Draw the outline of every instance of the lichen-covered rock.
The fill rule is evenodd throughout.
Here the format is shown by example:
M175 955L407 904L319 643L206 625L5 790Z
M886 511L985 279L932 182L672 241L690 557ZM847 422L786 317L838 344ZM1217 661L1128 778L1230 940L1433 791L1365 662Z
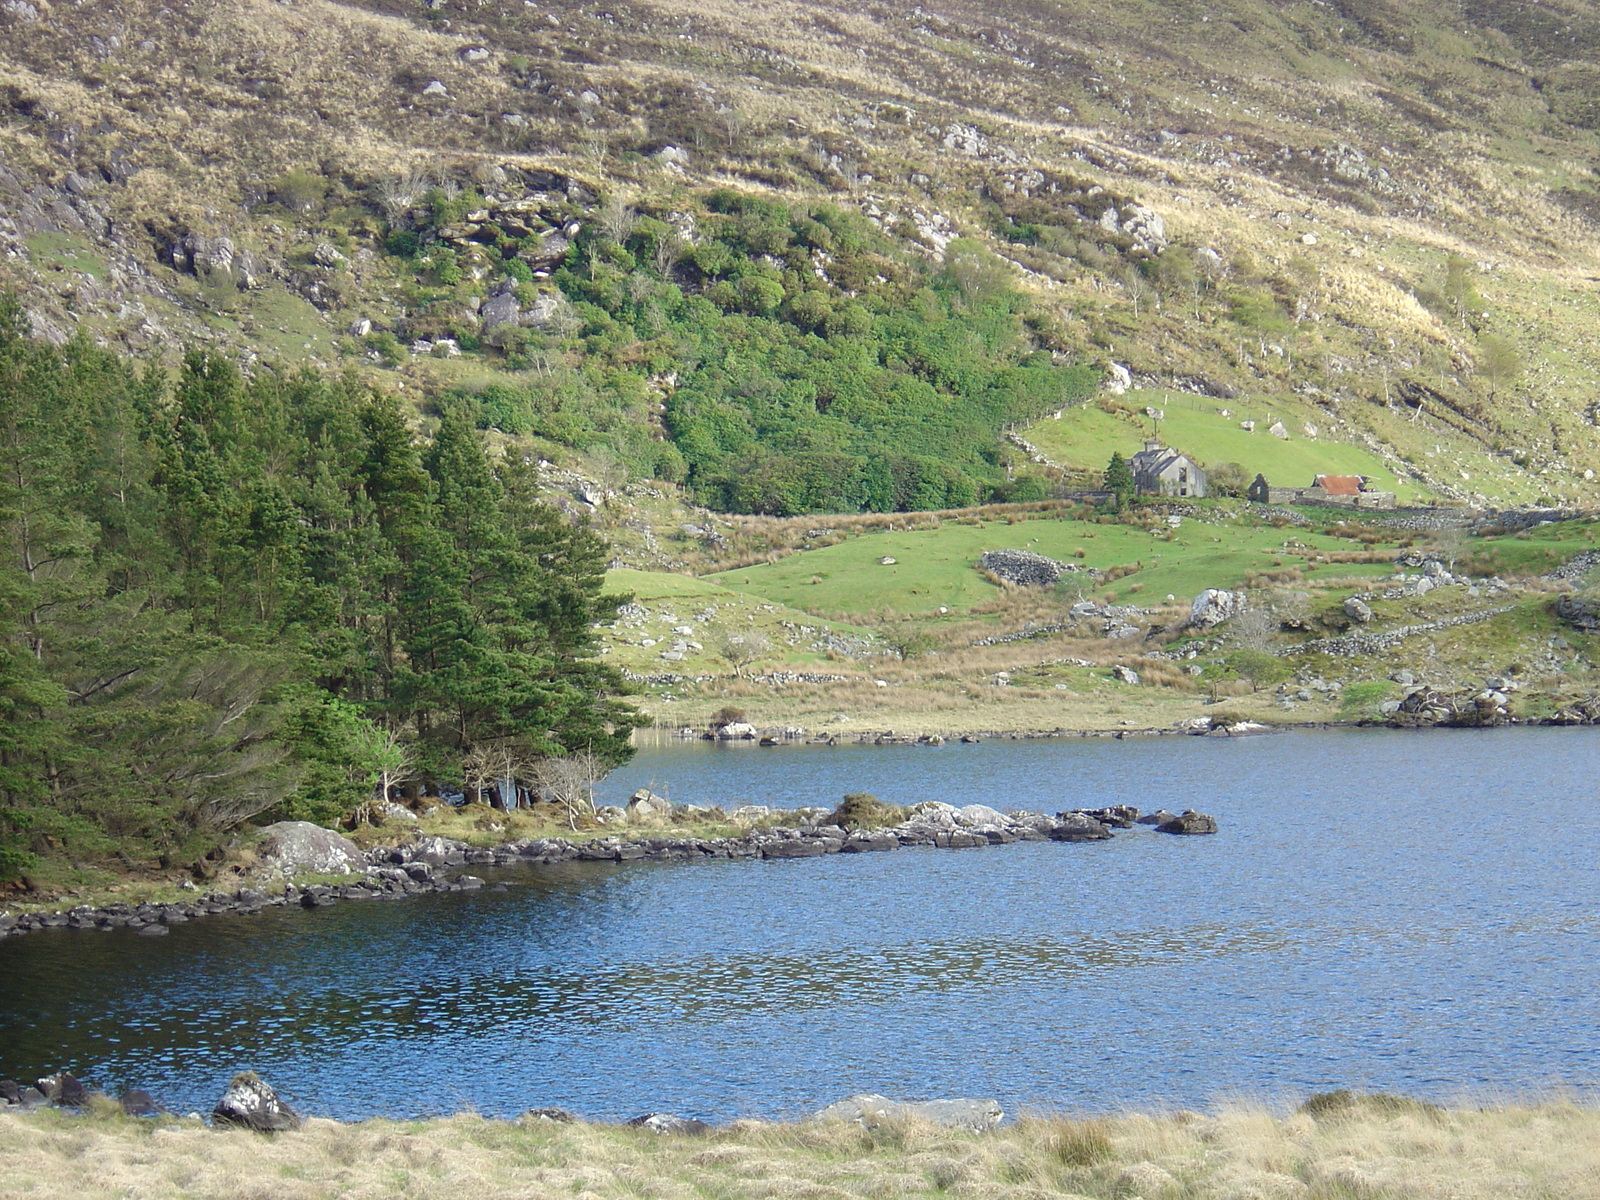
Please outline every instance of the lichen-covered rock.
M1190 628L1209 629L1221 624L1241 612L1245 604L1244 593L1218 589L1206 589L1195 597L1191 607L1191 613L1187 623Z
M1574 628L1587 632L1600 631L1600 601L1579 597L1559 595L1555 603L1555 616Z
M468 847L466 843L438 836L432 836L419 839L406 848L408 861L424 863L434 867L458 865L465 862Z
M670 818L673 807L671 802L645 788L641 788L634 793L627 804L626 809L629 821L635 823L658 823Z
M367 858L353 842L332 830L305 821L288 821L268 826L258 847L258 854L266 866L287 876L303 873L326 874L340 874L364 871L367 865Z
M243 1072L234 1076L227 1091L213 1111L213 1119L220 1124L237 1126L260 1132L285 1132L299 1129L302 1123L300 1116L277 1096L273 1088L253 1072Z
M578 1120L575 1114L563 1108L546 1106L528 1110L518 1117L516 1123L523 1126L534 1126L552 1124L572 1124Z
M515 295L509 292L492 296L487 299L480 310L480 318L483 330L487 332L500 326L517 324L520 310L519 304Z

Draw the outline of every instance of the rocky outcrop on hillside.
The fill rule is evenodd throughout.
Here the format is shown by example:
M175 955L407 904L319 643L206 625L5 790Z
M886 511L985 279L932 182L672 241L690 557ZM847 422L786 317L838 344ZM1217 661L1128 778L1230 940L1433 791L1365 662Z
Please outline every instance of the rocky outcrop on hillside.
M1575 582L1584 580L1600 568L1600 550L1585 550L1575 555L1564 564L1548 574L1545 578Z
M1286 656L1313 653L1324 653L1339 657L1352 657L1381 654L1391 649L1401 641L1419 634L1483 622L1512 611L1515 605L1504 605L1433 621L1402 626L1374 633L1353 633L1330 638L1319 639L1286 648L1282 653Z
M1244 592L1209 588L1199 593L1192 602L1190 615L1186 627L1204 631L1214 628L1242 612L1247 601Z
M1064 574L1087 571L1081 565L1061 562L1030 551L1013 549L998 549L985 552L979 559L979 568L1014 586L1039 587L1053 586Z
M1554 611L1557 618L1573 628L1583 632L1600 632L1600 600L1567 595L1561 595L1556 598Z

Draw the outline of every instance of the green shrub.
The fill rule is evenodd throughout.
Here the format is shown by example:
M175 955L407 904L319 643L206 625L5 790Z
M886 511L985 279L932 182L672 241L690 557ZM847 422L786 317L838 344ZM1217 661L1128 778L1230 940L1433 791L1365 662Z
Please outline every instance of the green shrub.
M835 825L850 831L876 829L900 824L906 817L905 809L880 800L872 793L846 794L839 805L824 823Z
M528 432L532 427L532 407L528 394L523 390L501 384L495 384L486 388L478 397L478 427L483 428L493 428L513 436Z
M1382 702L1391 698L1397 686L1388 680L1371 680L1354 683L1344 688L1341 699L1341 714L1354 717L1376 716Z
M288 211L302 215L310 214L320 206L326 196L328 185L326 179L310 171L297 168L286 172L273 187L274 198Z
M390 367L396 367L405 361L406 353L393 334L385 331L380 331L367 335L366 345L378 354L381 362Z
M421 235L414 230L394 230L384 239L384 251L390 255L403 258L415 258L422 246Z

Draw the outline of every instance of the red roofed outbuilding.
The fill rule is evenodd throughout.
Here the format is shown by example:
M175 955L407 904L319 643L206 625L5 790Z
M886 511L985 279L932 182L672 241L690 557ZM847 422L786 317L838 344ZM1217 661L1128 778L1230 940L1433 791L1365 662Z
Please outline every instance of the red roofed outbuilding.
M1313 481L1312 489L1320 489L1328 496L1356 497L1365 489L1365 479L1359 476L1343 475L1317 475Z

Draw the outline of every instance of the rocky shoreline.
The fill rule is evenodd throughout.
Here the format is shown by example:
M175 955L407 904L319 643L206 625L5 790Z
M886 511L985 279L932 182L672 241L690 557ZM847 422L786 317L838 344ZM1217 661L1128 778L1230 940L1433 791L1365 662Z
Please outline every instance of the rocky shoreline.
M902 1102L870 1092L838 1099L811 1116L812 1121L853 1123L870 1128L887 1122L911 1120L976 1133L994 1130L1006 1117L998 1100L961 1098ZM128 1089L114 1097L94 1090L65 1070L37 1080L31 1085L0 1078L0 1113L26 1114L52 1107L82 1114L98 1101L107 1107L114 1106L125 1116L171 1118L175 1115L144 1089ZM307 1119L277 1095L274 1087L251 1070L236 1074L210 1114L210 1125L216 1129L235 1128L270 1135L302 1130ZM717 1128L704 1120L661 1112L647 1112L622 1123L659 1135L705 1135ZM588 1121L570 1111L552 1106L530 1109L514 1119L520 1124L537 1123L571 1124ZM189 1121L204 1120L198 1111L186 1114Z
M982 804L959 807L928 801L897 825L871 829L850 829L828 822L827 809L800 809L788 815L749 806L731 815L733 820L750 823L747 832L731 837L673 836L666 828L643 830L632 836L611 835L584 841L549 836L481 847L439 836L419 836L394 847L378 847L364 853L335 832L301 822L287 822L267 828L268 869L284 882L280 891L251 886L175 902L78 906L66 910L0 915L0 938L47 929L135 929L141 936L160 937L172 926L208 916L256 914L267 908L320 908L348 902L398 900L417 894L472 891L486 887L485 880L464 870L473 866L499 868L546 866L569 862L689 861L711 859L793 859L918 847L961 849L1030 841L1081 842L1108 840L1115 829L1147 824L1162 832L1184 835L1216 832L1214 819L1194 812L1142 814L1130 806L1056 813L1003 813ZM673 807L646 791L636 794L623 818L639 824L669 821ZM349 883L297 884L294 877L308 872L329 873L339 867L362 877ZM795 816L797 825L761 825L779 814Z

